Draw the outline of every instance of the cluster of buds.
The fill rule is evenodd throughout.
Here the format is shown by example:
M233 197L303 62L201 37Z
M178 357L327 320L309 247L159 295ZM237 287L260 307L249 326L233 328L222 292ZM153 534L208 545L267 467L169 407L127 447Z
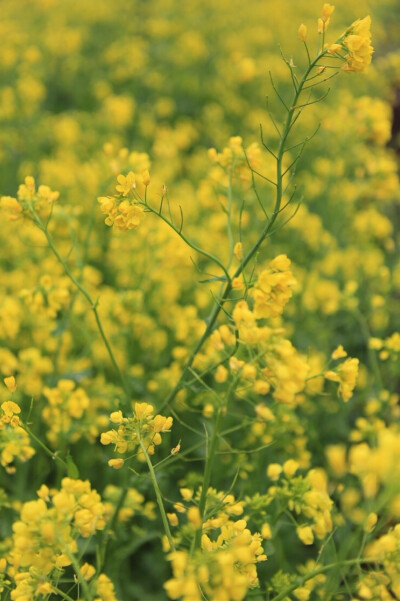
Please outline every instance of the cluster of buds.
M118 194L114 196L99 197L98 200L101 210L106 216L105 223L109 226L114 226L123 231L138 228L144 213L142 195L144 191L150 183L150 176L148 170L145 170L140 177L137 177L134 172L130 171L127 175L119 174L117 177L118 185L115 187Z
M334 54L344 61L343 70L353 72L365 73L371 61L374 49L371 44L371 33L370 31L371 19L369 15L352 23L335 43L323 47L323 51L327 50L329 54ZM325 34L329 24L331 16L335 8L332 4L324 3L321 16L318 20L318 34ZM307 27L302 23L298 29L298 34L301 41L306 42L307 36Z
M35 213L41 218L46 218L50 215L53 204L59 197L59 192L53 191L47 185L41 185L36 189L35 179L31 176L26 176L24 182L19 187L17 197L3 196L0 199L0 208L5 211L7 218L11 221L15 221L23 218L24 213L29 214Z
M134 406L134 412L133 417L124 417L120 410L111 413L110 417L110 421L118 426L118 428L110 430L101 434L101 442L103 445L114 444L117 452L121 454L134 450L140 447L137 454L139 459L143 459L143 446L149 455L154 454L155 446L161 444L162 440L161 434L170 431L173 421L173 417L166 417L158 414L154 416L154 407L146 402L142 403L136 402ZM110 459L108 464L116 469L123 467L124 462L123 458Z

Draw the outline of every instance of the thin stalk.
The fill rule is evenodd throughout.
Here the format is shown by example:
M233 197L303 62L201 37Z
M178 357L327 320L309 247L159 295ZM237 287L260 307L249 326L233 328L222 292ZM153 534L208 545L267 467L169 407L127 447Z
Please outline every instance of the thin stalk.
M209 451L207 456L204 470L204 474L198 508L203 522L204 519L208 489L210 485L212 472L215 458L218 448L218 444L220 436L220 430L223 418L226 413L227 407L236 387L238 378L236 376L229 385L223 405L220 406L218 410L211 439ZM202 531L202 527L196 530L196 531L192 546L192 552L199 548L201 544Z
M375 351L370 347L369 342L371 335L366 318L364 316L358 308L356 308L353 313L360 326L366 345L369 363L374 375L378 389L383 389L383 383L379 365L376 355Z
M79 564L74 554L70 552L69 548L65 545L62 545L63 550L71 562L72 566L74 569L78 578L78 580L82 587L85 598L85 601L92 601L93 597L90 591L89 585L83 576L81 572Z
M156 215L166 223L175 233L179 235L182 240L191 248L200 254L204 256L212 261L218 265L223 272L228 281L231 279L227 270L221 261L217 257L205 250L201 248L191 241L182 233L181 229L176 228L172 221L168 219L161 213L161 208L160 210L156 210L148 204L146 196L142 202L146 209Z
M122 387L128 400L130 397L130 392L126 382L114 355L113 351L106 335L97 309L98 301L94 301L90 295L75 276L71 272L66 262L62 257L54 244L53 240L47 229L31 205L30 209L36 223L44 234L50 248L64 269L66 274L89 303L94 315L99 332L106 348L111 361L118 376Z
M52 459L57 460L61 464L62 464L65 470L68 471L68 466L66 462L55 452L54 452L45 445L32 431L26 424L20 423L21 428L25 430L27 433Z
M310 572L306 575L298 578L298 580L283 591L271 599L271 601L282 601L287 598L289 594L293 592L296 589L302 586L309 580L321 574L329 571L337 567L349 566L354 565L358 565L364 563L380 563L382 559L378 558L355 558L357 559L352 559L341 561L323 566L314 570Z
M229 257L227 267L227 271L229 271L232 261L233 257L234 245L233 233L232 228L232 212L233 192L232 188L233 182L233 174L235 166L235 162L233 162L229 173L228 187L228 191L227 222L227 230L229 242Z
M83 248L78 277L77 275L77 280L81 282L89 251L89 244L95 221L95 210L97 203L97 199L92 204L89 220L83 244ZM79 293L79 289L75 289L75 293L72 297L65 315L63 322L67 325L70 320L76 299ZM58 342L56 350L54 354L54 359L55 372L58 373L58 363L62 345L63 337L63 332L61 332Z
M61 597L66 601L75 601L74 599L60 589L52 585L52 589Z
M310 73L326 51L322 51L308 66L295 92L290 108L288 108L287 116L279 146L277 155L275 155L277 163L277 175L275 205L272 213L260 235L240 264L233 276L227 282L218 303L215 303L207 320L207 326L202 336L193 349L187 361L184 366L179 379L174 387L159 409L160 410L169 405L174 399L184 383L187 373L191 367L198 353L213 330L218 317L223 306L229 299L229 295L232 289L232 280L240 276L245 268L255 255L264 241L270 233L280 211L283 195L283 185L282 162L283 156L285 152L285 146L294 118L294 114L299 97Z
M106 527L102 533L102 539L103 539L98 559L98 573L102 572L105 562L110 538L109 534L113 531L117 521L119 512L123 505L127 495L128 491L128 486L125 486L122 490L119 498L116 504L113 514L108 523Z
M140 436L140 432L138 432L138 436L141 448L146 460L156 497L164 528L171 550L175 552L175 544L174 544L167 516L165 510L161 493L153 466L151 460L149 456L146 448Z
M217 415L211 440L209 452L206 461L203 481L202 484L201 494L198 506L201 518L203 519L205 511L208 489L210 485L212 471L218 443L220 426L222 421L223 409L219 408ZM200 527L195 534L193 545L193 550L200 548L202 533L202 528Z

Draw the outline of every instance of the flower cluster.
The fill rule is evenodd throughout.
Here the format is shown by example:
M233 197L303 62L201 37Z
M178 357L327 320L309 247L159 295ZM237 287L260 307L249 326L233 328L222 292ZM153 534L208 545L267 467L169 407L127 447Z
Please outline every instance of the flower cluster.
M264 318L271 318L279 316L283 311L283 309L292 296L292 287L297 283L289 268L291 263L289 258L285 255L279 255L272 260L269 264L269 268L261 272L252 290L252 295L254 299L254 314L257 319Z
M115 197L99 197L98 200L102 212L107 215L105 223L110 226L114 226L120 230L124 231L137 228L140 223L144 213L143 202L141 195L143 188L147 188L150 183L150 178L148 170L145 170L139 178L131 171L126 175L120 174L117 178L118 184L115 188L119 195Z
M75 480L65 477L62 481L60 490L49 490L44 484L38 491L39 498L23 504L20 511L20 519L13 524L13 533L10 551L6 558L8 563L7 574L15 583L15 587L11 594L12 601L33 601L39 596L53 593L58 584L58 580L64 569L72 564L76 567L79 537L88 538L105 527L104 508L98 493L91 488L89 481ZM83 572L93 576L95 570L88 570L82 565ZM98 598L104 599L100 592Z
M8 473L14 473L16 469L12 462L16 459L24 462L31 458L35 452L31 446L29 437L23 428L19 417L21 410L20 406L14 401L8 400L0 404L0 463L5 468ZM14 376L6 377L4 381L8 390L11 394L15 392L16 386Z
M375 598L389 601L393 597L393 593L398 597L400 590L400 571L399 567L400 551L400 525L398 522L394 527L367 545L365 554L367 558L373 558L374 563L380 563L380 570L375 569L371 570L362 576L358 585L358 595L363 599L371 599Z
M44 275L40 277L39 285L32 289L22 289L20 295L26 305L32 313L49 317L51 319L56 317L59 311L65 308L68 304L70 300L69 283L67 278L60 278L57 282L49 275Z
M47 401L47 405L43 408L42 413L43 418L48 426L47 437L54 448L59 443L61 437L66 438L72 442L76 442L84 433L88 425L81 421L90 404L88 396L82 388L76 386L75 381L64 379L60 379L56 388L44 387L43 394Z
M252 534L248 527L245 519L234 521L229 519L219 520L216 516L215 526L210 524L202 538L201 549L192 556L188 551L175 551L170 553L168 557L171 562L173 578L167 581L164 586L170 599L182 598L183 601L201 601L205 595L212 601L242 601L245 597L248 590L258 584L256 568L257 563L266 559L262 545L262 537L259 533Z
M124 499L123 505L120 508L118 514L118 520L122 522L126 522L130 520L135 516L142 515L151 520L156 518L154 501L146 501L143 495L139 491L134 488L129 488ZM103 495L106 516L111 519L123 491L121 488L113 485L108 485L105 489Z
M320 469L310 470L305 477L296 475L299 465L293 460L289 460L282 466L278 464L270 464L267 469L267 476L276 483L270 487L268 492L272 499L276 499L287 504L288 509L295 514L296 518L299 522L296 531L299 538L304 545L313 545L315 536L321 540L333 529L332 515L331 515L333 503L328 493L328 481L325 472Z
M0 197L0 208L5 211L7 218L12 221L20 220L23 216L24 212L31 213L33 209L41 218L49 217L53 204L59 198L59 192L53 191L46 185L41 185L36 189L35 179L31 176L26 176L24 182L19 186L17 198L6 196Z
M210 515L215 516L207 519L203 522L198 508L202 490L201 486L195 493L193 489L188 487L184 487L180 489L182 500L175 503L174 508L177 513L171 513L167 514L172 526L177 526L180 522L177 514L186 516L187 520L186 526L191 530L197 530L201 527L203 532L220 527L234 517L242 515L244 510L245 505L243 501L237 501L233 495L209 487L206 496L206 506L205 515Z
M379 358L382 360L392 359L394 362L398 359L400 352L400 333L395 331L392 335L384 339L381 339L376 337L370 338L369 343L369 347L374 350L379 351Z
M154 416L154 407L147 403L143 403L135 402L133 417L124 417L120 410L110 414L110 421L118 426L117 430L114 429L101 433L101 444L106 445L111 444L115 445L115 449L118 453L122 454L135 449L139 446L138 457L143 459L143 449L150 455L154 453L155 446L161 444L162 440L161 434L170 431L173 421L172 417L165 417L158 414ZM121 458L109 460L109 465L117 469L122 467L125 461Z
M398 484L400 476L400 434L397 428L384 427L380 424L375 435L376 439L376 444L369 444L366 442L361 442L352 446L349 453L349 471L360 478L366 498L374 498L382 485L389 486L389 482L393 482L391 489L391 495L393 499L391 502L393 511L397 514L397 506L400 501L400 488Z
M362 73L366 72L371 62L372 58L373 48L371 44L371 32L370 34L371 19L369 15L363 19L359 19L352 24L346 32L343 42L343 46L347 50L345 70Z
M298 394L304 389L309 370L309 366L304 356L296 350L290 341L283 337L283 332L281 328L272 328L258 324L256 313L250 309L246 301L239 301L233 311L233 318L239 332L239 339L243 346L249 349L250 357L257 348L257 361L252 360L248 363L242 360L237 360L234 356L230 362L230 366L233 371L240 370L243 378L254 382L254 391L260 394L265 394L273 387L273 397L278 401L289 404L293 404ZM265 302L262 308L267 308L269 303ZM282 292L281 301L287 294ZM264 293L260 292L260 296L264 298Z
M234 136L229 139L228 145L219 154L215 148L209 149L208 153L212 162L220 166L225 172L237 175L243 179L248 179L248 163L254 169L258 169L261 161L261 150L258 144L254 143L245 148L241 136ZM215 174L216 178L219 179L216 173Z
M357 382L359 362L358 358L348 358L337 367L336 371L332 370L325 372L325 378L339 383L338 393L346 403L353 395L353 392ZM339 356L335 356L332 358L339 358Z

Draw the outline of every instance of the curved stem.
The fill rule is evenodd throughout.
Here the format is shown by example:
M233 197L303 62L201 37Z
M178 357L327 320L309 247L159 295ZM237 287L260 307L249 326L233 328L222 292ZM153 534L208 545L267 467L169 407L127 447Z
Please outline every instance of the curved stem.
M20 422L20 427L27 432L27 433L46 453L48 455L53 459L57 461L63 466L67 473L68 471L68 464L55 452L50 449L38 438L26 424Z

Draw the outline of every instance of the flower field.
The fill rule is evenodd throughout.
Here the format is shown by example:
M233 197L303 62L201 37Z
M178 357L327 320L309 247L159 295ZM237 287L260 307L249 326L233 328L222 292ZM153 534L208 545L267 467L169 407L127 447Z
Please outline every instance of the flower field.
M11 601L400 601L400 89L399 8L397 0L340 0L335 6L310 0L187 0L2 0L0 7L0 533L0 600Z

